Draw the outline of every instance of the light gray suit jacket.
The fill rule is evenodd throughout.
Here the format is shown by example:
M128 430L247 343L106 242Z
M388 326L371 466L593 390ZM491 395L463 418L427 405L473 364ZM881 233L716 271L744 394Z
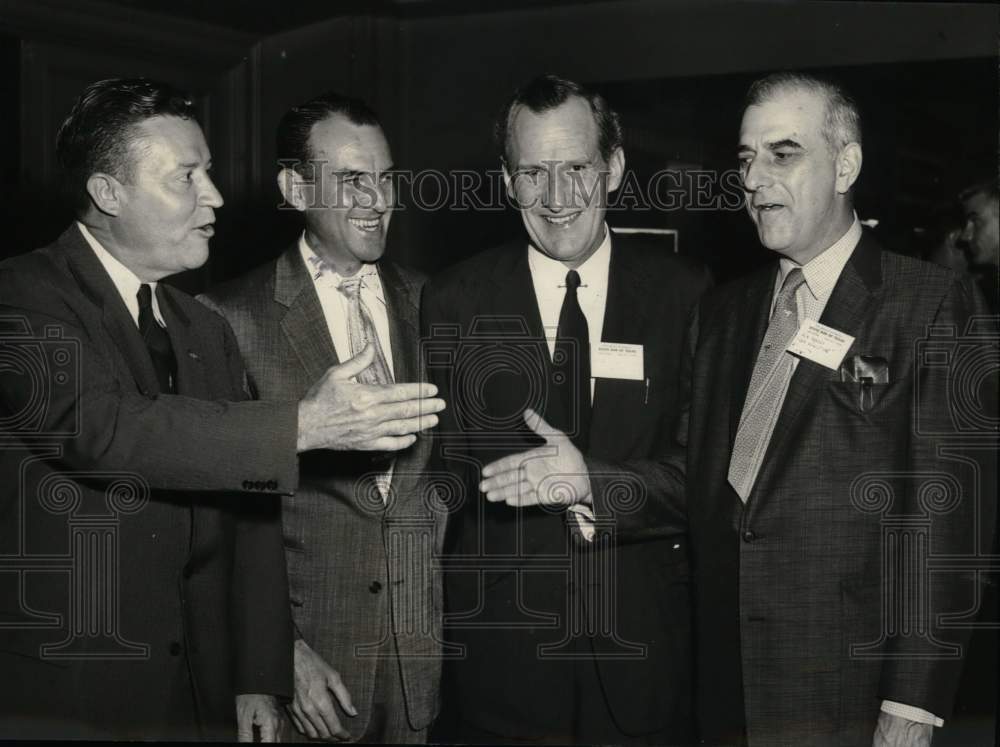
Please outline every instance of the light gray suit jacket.
M408 715L415 730L429 725L437 713L441 654L441 593L439 559L447 513L438 500L433 475L429 472L430 438L421 433L413 447L395 455L390 497L384 504L373 477L387 465L385 455L362 452L315 451L301 455L299 492L283 503L283 521L292 613L299 635L340 674L353 699L359 716L340 720L355 738L362 734L370 718L377 657L394 635L399 654ZM212 291L202 300L222 314L234 329L255 395L262 400L299 400L330 365L339 363L317 293L295 244L274 261ZM425 380L419 353L419 301L423 277L384 260L378 267L387 303L394 374L397 383Z

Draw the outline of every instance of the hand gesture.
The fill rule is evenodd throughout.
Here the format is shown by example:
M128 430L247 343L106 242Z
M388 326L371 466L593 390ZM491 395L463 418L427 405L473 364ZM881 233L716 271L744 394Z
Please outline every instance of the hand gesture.
M238 742L254 742L254 725L259 728L261 742L275 742L279 741L280 730L283 720L282 712L275 697L267 694L238 694L236 698L238 737Z
M553 428L531 409L525 409L524 420L533 432L545 439L546 444L524 452L502 458L485 466L482 471L483 479L479 488L490 502L505 502L511 506L549 505L567 507L576 503L590 504L591 492L588 470L581 453L564 433Z
M437 388L429 383L379 385L360 384L350 380L374 361L374 348L369 344L360 354L342 364L331 366L298 404L298 452L319 448L350 451L395 451L407 448L415 442L417 432L434 427L438 420L436 414L445 408L444 400L436 398Z

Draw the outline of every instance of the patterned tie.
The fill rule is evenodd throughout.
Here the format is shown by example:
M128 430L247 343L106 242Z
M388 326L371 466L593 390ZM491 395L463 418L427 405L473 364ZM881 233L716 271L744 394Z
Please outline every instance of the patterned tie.
M371 343L375 351L374 363L356 376L358 383L377 385L394 383L393 377L385 358L368 308L361 298L360 290L364 279L360 274L353 277L343 279L337 289L346 296L349 302L348 324L349 338L352 357L360 353L367 344Z
M729 482L745 503L748 499L754 484L781 408L794 367L795 359L784 350L798 329L796 290L806 281L800 268L794 268L786 277L779 292L752 374L733 448L728 475Z
M156 320L152 306L152 290L150 285L141 283L137 296L139 308L138 321L139 330L150 356L162 393L174 393L177 369L175 356L168 333Z
M572 442L582 451L587 451L589 441L591 414L590 387L591 379L588 323L579 304L577 290L581 284L581 278L576 270L570 270L566 277L566 290L559 318L555 348L554 364L564 383L562 391L567 394L562 398L566 409L566 428L573 428Z
M369 310L360 297L360 291L364 278L360 273L352 277L341 280L338 290L345 295L349 302L348 323L349 339L352 357L360 353L369 342L373 345L375 354L373 363L355 377L359 383L372 385L393 384L394 380L383 353ZM387 500L391 482L393 460L388 456L389 469L376 475L376 482L383 500Z

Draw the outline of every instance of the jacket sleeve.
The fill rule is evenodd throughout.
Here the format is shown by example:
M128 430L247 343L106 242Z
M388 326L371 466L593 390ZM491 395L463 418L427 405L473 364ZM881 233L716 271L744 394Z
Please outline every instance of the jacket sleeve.
M20 334L5 334L8 359L0 368L0 411L9 422L21 416L19 427L29 438L35 434L60 441L63 461L74 470L135 472L154 489L214 491L263 491L291 494L297 486L297 402L206 401L179 395L144 396L117 371L122 364L109 338L96 325L83 323L59 290L45 282L38 283L10 269L0 270L0 313ZM54 365L47 357L54 348L61 349L61 365Z

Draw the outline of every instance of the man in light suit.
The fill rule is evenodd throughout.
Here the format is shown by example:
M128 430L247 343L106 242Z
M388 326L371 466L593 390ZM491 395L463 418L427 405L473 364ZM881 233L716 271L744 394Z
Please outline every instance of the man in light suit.
M692 737L688 545L682 535L618 545L585 545L571 540L577 521L571 514L530 509L515 513L482 501L479 466L541 441L522 415L526 404L573 435L574 442L609 460L658 455L676 409L680 351L690 309L708 283L707 271L671 253L668 247L612 234L605 222L609 194L619 187L625 168L619 119L602 97L573 82L547 75L528 82L513 96L497 125L508 192L519 208L528 237L479 254L432 279L424 295L424 332L432 378L450 400L436 437L448 469L461 479L463 506L455 512L448 550L449 641L464 646L453 667L458 741L584 743L683 743Z
M276 699L292 696L291 624L277 494L293 494L300 478L297 453L315 449L398 449L413 443L418 411L442 406L420 399L431 387L374 387L349 381L371 361L371 352L341 367L315 371L317 382L300 397L276 402L247 402L244 371L233 333L221 318L160 279L205 263L220 195L209 176L211 158L190 98L164 83L133 79L100 81L86 88L58 133L57 155L78 206L78 219L54 244L0 264L0 351L0 513L3 519L0 585L0 735L5 737L234 739L251 739L254 725L269 742L281 724Z
M408 450L376 456L360 451L302 459L298 494L284 503L283 518L292 614L295 625L295 698L290 711L296 728L305 736L383 743L421 743L437 711L441 648L441 588L437 563L447 511L438 503L428 464L431 443L422 435ZM354 356L367 344L376 350L376 360L368 372L380 383L418 381L424 377L418 354L419 298L424 278L383 258L393 205L392 156L377 116L360 100L329 93L288 110L278 127L277 150L283 166L277 181L287 204L302 213L306 229L277 259L213 291L206 300L232 324L255 394L263 400L296 399L327 367Z
M840 88L807 75L788 73L763 78L750 88L740 133L740 164L748 209L763 244L779 257L755 274L706 295L691 326L676 446L656 462L617 462L587 457L590 479L579 480L569 498L591 504L598 518L614 519L621 536L647 536L687 526L692 546L698 636L697 697L702 740L709 744L792 745L928 745L934 728L949 717L963 649L980 595L969 571L988 551L995 513L995 411L980 412L975 397L988 402L989 391L957 391L964 380L976 388L990 369L989 345L996 344L996 330L981 318L984 300L970 283L944 268L886 252L858 224L851 193L863 163L858 109ZM559 461L503 462L487 467L489 498L522 503L511 485L538 482L546 472L583 470L583 458L561 434L552 433L548 438L561 445ZM645 483L648 501L631 513L617 509L605 474L630 470ZM953 559L953 571L928 573L929 559Z

